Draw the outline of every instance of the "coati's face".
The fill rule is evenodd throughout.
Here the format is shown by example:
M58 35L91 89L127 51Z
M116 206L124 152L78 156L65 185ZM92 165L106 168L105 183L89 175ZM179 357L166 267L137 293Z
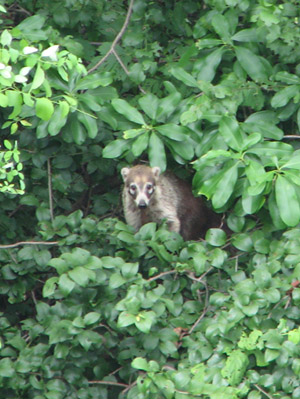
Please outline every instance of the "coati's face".
M147 166L141 165L137 165L136 167L130 168L123 168L121 171L122 176L125 183L125 188L137 207L141 209L146 208L149 204L155 193L156 185L157 180L160 173L160 167L155 167L151 168Z

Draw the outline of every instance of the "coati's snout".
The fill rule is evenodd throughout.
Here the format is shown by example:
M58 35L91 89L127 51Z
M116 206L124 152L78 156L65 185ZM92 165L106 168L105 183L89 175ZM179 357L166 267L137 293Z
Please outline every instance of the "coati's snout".
M153 171L149 168L148 174L147 172L146 175L144 170L139 173L135 170L131 170L127 168L123 168L121 172L125 183L125 188L137 207L141 209L144 209L148 207L152 198L153 198L155 191L156 183L156 179L161 170L156 166Z

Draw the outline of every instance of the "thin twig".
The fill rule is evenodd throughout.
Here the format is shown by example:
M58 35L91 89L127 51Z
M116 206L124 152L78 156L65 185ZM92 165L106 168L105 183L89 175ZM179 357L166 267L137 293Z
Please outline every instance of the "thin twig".
M175 270L171 270L169 271L163 272L158 275L155 276L148 279L147 282L151 282L161 278L162 277L166 275L171 274L177 273L177 271Z
M270 395L259 386L260 385L254 384L255 387L266 396L270 399L272 399L274 398Z
M0 245L0 249L8 249L13 248L24 245L58 245L59 242L57 241L49 242L31 241L23 241L12 244L4 245Z
M104 63L109 56L113 53L114 53L116 45L120 40L125 32L129 23L133 8L134 0L130 0L130 2L126 17L123 25L120 31L117 35L112 44L109 50L101 60L95 65L90 69L89 68L88 73L91 73Z
M96 380L94 381L89 381L89 384L94 384L109 385L123 387L128 388L128 384L115 382L111 381Z
M47 162L48 176L48 188L49 202L50 216L52 223L54 219L53 202L52 183L52 172L50 159L49 157Z

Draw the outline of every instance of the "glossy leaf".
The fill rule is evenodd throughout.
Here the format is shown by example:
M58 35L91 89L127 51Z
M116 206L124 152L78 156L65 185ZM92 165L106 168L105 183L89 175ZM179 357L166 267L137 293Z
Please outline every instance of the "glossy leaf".
M252 51L245 47L235 47L237 58L240 63L242 67L253 80L259 82L268 80L268 74L266 70L265 66L260 57L253 53Z
M158 98L154 95L150 93L142 97L138 100L139 104L144 112L153 120L155 120L159 102Z
M149 141L149 148L148 152L149 156L150 164L153 167L158 165L163 172L166 168L166 157L164 145L162 141L159 137L155 132L152 132Z
M238 124L236 120L233 118L227 116L223 116L220 122L219 129L220 132L226 143L232 148L237 151L239 151L243 148L244 144L244 138L241 132Z
M238 163L234 163L230 168L225 171L220 176L220 181L216 185L212 198L212 202L213 206L217 209L223 207L229 199L232 194L237 180L238 174Z
M191 74L187 73L184 69L180 67L175 67L177 68L172 68L171 71L172 75L177 79L183 82L186 86L193 87L198 87L198 84L196 80Z
M279 211L280 216L284 223L288 226L294 226L298 224L300 220L300 208L294 185L287 179L284 176L278 175L276 181L275 185L276 201Z
M103 150L103 157L106 158L116 158L120 156L124 151L128 149L128 143L126 140L120 139L116 139L108 144Z
M48 121L52 116L54 112L54 107L52 101L46 98L37 98L36 103L35 110L36 108L36 115L40 118L45 121Z
M117 112L121 114L126 118L131 121L141 125L145 124L145 123L144 119L141 113L124 100L120 99L116 99L112 100L112 105Z

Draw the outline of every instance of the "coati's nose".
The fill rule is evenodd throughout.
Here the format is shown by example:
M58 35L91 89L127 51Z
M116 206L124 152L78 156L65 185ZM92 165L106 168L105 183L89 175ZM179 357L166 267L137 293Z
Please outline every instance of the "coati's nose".
M139 204L138 202L138 207L141 208L146 208L147 206L146 202L144 201L146 200L140 200Z

